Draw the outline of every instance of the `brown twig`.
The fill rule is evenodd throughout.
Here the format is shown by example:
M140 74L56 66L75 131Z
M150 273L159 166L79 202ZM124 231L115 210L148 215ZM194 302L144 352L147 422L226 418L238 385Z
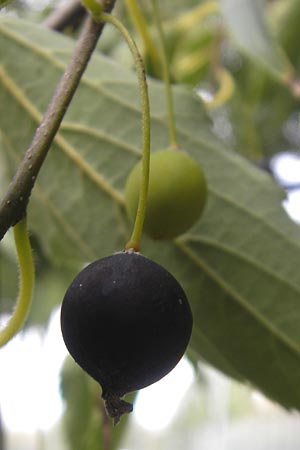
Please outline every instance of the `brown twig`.
M89 16L83 29L75 47L73 54L63 75L51 100L47 110L39 126L36 131L32 141L23 158L12 181L9 186L5 195L0 204L0 241L9 228L14 225L25 215L27 206L31 192L40 169L45 159L63 118L71 101L103 29L104 23L97 23ZM104 12L110 12L113 8L116 0L103 0Z

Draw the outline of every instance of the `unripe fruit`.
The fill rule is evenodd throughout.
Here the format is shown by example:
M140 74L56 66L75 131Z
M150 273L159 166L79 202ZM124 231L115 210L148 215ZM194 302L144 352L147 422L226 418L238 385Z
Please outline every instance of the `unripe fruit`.
M192 315L185 293L174 277L160 265L137 253L126 251L95 261L81 271L75 278L66 292L61 309L61 323L63 338L70 353L78 364L102 385L102 396L106 402L107 411L117 423L122 413L132 411L132 406L119 398L125 394L145 387L157 381L173 369L183 355L190 339L192 327Z
M207 195L207 187L205 178L201 168L193 158L183 151L167 149L156 152L151 156L150 165L150 178L145 220L144 225L144 231L150 236L155 239L174 238L188 230L200 217L204 208ZM134 221L138 204L141 179L141 161L133 169L129 175L125 189L125 203L127 212L130 219Z

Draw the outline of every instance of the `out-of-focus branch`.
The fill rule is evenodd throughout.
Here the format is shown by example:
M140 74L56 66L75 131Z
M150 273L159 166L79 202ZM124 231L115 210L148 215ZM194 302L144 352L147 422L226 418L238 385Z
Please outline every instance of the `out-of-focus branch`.
M43 24L44 26L60 32L69 27L75 30L79 26L86 15L86 10L83 6L80 0L70 0L68 3L56 9L44 20Z

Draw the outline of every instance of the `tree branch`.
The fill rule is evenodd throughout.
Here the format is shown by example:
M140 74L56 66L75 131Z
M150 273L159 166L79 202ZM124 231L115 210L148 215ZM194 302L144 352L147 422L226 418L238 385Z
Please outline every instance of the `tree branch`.
M46 18L42 24L46 27L61 32L67 27L72 26L73 30L77 28L78 24L80 24L87 12L80 0L70 0L69 2L61 7L56 9Z
M14 225L24 216L31 192L38 174L69 105L75 93L81 78L87 65L104 27L104 23L96 23L90 16L86 22L84 27L75 47L73 54L51 100L47 110L39 126L36 131L32 141L23 158L12 181L11 182L5 195L0 204L0 241L9 228ZM103 0L104 11L109 12L113 9L116 0Z

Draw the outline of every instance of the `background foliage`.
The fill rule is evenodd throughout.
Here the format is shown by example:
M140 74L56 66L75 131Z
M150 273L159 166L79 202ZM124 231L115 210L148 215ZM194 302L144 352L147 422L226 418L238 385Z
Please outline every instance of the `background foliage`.
M175 275L188 293L194 315L194 327L191 345L193 353L238 380L248 382L285 407L300 409L299 377L300 373L300 327L299 227L288 218L282 206L285 194L269 173L269 159L281 151L299 151L299 133L294 125L299 119L299 35L299 4L298 0L269 2L244 0L221 0L217 2L207 1L163 2L162 9L167 36L170 64L173 80L177 127L181 146L201 164L207 177L209 190L208 202L203 218L188 233L173 241L158 242L143 238L143 253L162 264ZM53 307L60 302L65 288L78 269L85 263L123 248L131 229L124 212L123 190L127 174L140 156L141 139L139 99L136 80L128 53L113 30L107 29L82 81L35 186L28 213L36 251L38 279L35 297L46 291L42 305L36 300L28 325L45 323ZM68 37L34 24L38 17L16 18L1 12L0 31L0 190L4 191L19 162L50 99L72 51L76 34ZM144 47L145 60L148 64L152 125L152 151L168 146L163 83L158 79L160 71ZM1 284L1 307L10 310L14 295L14 266L10 250L4 246L1 251L1 277L10 281ZM157 43L148 2L140 1L152 40ZM117 12L142 42L124 6L119 4Z

